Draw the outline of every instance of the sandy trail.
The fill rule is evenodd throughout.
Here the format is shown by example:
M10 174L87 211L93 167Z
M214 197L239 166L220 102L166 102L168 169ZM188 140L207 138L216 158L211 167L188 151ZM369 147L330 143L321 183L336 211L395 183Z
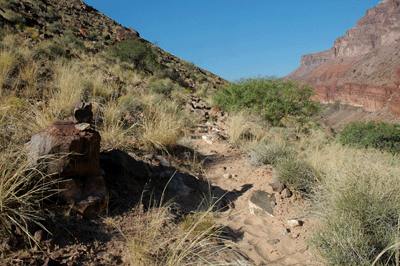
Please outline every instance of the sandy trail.
M205 164L205 176L210 180L215 196L221 196L227 192L226 198L233 202L231 209L219 213L218 222L233 229L239 235L237 245L256 265L317 265L308 248L305 237L313 231L316 221L310 218L306 218L302 215L306 205L303 200L298 198L294 194L291 198L283 199L276 193L277 204L275 208L275 217L261 217L250 213L248 201L253 191L260 190L270 193L275 193L268 185L274 180L270 170L263 168L251 168L246 160L246 155L241 151L232 147L227 141L217 141L212 144L208 144L202 138L192 139L193 148L210 159ZM291 218L298 218L305 223L300 227L290 228L286 221ZM231 178L222 177L228 172L235 176ZM285 228L291 229L289 233Z

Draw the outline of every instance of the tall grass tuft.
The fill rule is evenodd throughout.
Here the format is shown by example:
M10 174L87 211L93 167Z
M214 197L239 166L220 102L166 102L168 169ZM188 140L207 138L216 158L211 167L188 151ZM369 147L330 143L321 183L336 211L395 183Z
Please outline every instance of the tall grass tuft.
M167 100L164 103L147 105L144 112L145 116L141 128L141 140L147 149L154 149L167 151L173 149L177 146L178 140L183 136L185 128L185 120L181 110L175 102Z
M103 118L103 125L100 130L100 133L102 137L102 141L101 144L104 149L127 149L133 144L133 140L132 131L135 125L129 126L131 127L126 127L122 121L122 111L120 105L113 101L111 101L101 107Z
M28 159L25 151L21 150L16 150L10 146L9 149L1 154L0 159L0 221L1 227L0 232L6 233L6 231L12 229L13 227L22 232L32 240L35 241L29 229L29 225L36 224L44 228L41 223L43 219L43 201L58 191L53 187L58 181L51 178L45 175L37 168L32 167L32 162Z
M398 233L400 206L400 200L398 176L400 169L400 160L395 156L375 150L363 150L345 147L337 143L332 143L322 149L316 149L310 154L309 161L320 168L324 174L321 184L317 186L313 200L316 206L316 213L323 223L315 233L311 242L325 260L334 265L370 265L379 254L398 239ZM392 265L395 257L390 257L389 252L380 256L380 262L387 262Z

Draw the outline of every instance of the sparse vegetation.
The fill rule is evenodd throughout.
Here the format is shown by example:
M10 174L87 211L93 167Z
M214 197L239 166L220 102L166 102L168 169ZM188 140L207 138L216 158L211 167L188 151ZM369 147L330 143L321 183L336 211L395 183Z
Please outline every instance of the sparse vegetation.
M59 119L72 119L72 102L83 100L92 102L96 128L102 136L102 150L120 149L139 153L172 154L185 137L195 130L193 119L189 119L183 107L184 101L190 93L212 103L211 98L221 79L197 68L194 64L179 60L141 39L117 42L109 28L91 29L86 37L80 34L78 25L66 26L63 21L74 20L66 14L58 14L55 6L47 5L46 30L34 25L28 26L24 11L16 12L10 9L21 2L0 0L0 6L4 11L0 37L0 231L3 236L16 228L33 240L30 224L40 224L45 214L45 201L54 192L54 181L29 162L23 147L31 135ZM276 177L288 186L306 196L314 214L322 221L310 242L325 263L333 265L371 265L375 259L384 264L398 265L399 222L400 204L398 174L400 170L400 162L398 157L400 136L399 126L373 122L359 122L348 125L339 136L339 141L316 125L297 120L318 113L318 103L309 100L313 89L308 85L268 77L244 79L220 88L213 100L225 110L231 112L227 121L229 140L235 146L247 151L251 165L272 167L276 173ZM173 217L169 205L151 208L138 214L134 232L122 232L127 240L129 251L127 255L132 264L157 265L205 264L219 262L202 255L215 249L215 240L220 238L220 228L216 225L211 209ZM182 155L187 171L200 169L197 156L195 152ZM178 237L167 237L166 225L170 225Z
M399 196L395 191L399 190L397 179L400 163L396 155L391 154L373 149L360 149L348 146L344 146L327 133L314 126L306 125L306 130L302 127L298 133L298 141L292 141L287 137L292 129L288 128L278 129L270 128L270 135L256 145L252 142L252 147L249 151L250 161L253 165L268 164L274 164L277 178L290 187L303 193L314 206L311 212L321 220L320 225L309 241L324 261L330 265L371 265L374 260L391 265L395 265L396 257L396 244L399 240L398 229Z

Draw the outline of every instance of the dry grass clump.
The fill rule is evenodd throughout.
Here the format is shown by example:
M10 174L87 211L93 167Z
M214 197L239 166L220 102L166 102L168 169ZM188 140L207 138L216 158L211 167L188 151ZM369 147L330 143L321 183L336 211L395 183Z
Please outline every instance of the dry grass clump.
M1 154L0 159L0 222L1 226L0 232L4 233L11 230L16 230L24 234L34 241L33 237L29 231L29 225L36 224L43 227L40 222L43 218L42 213L43 207L42 205L44 200L57 192L53 187L59 181L53 180L45 175L36 167L32 167L32 162L27 158L27 154L22 150L15 149L11 146Z
M1 48L0 51L0 88L1 88L5 85L8 80L11 73L14 69L18 63L18 61L13 50L14 49L6 48Z
M111 101L100 107L103 118L103 125L100 130L100 133L102 137L102 141L101 144L103 149L128 149L133 144L134 140L132 133L133 129L135 125L128 127L122 122L122 110L117 102Z
M31 109L31 105L23 99L15 97L4 97L0 103L0 151L7 148L11 143L14 145L21 145L28 141L29 134L35 129L29 126L35 121L32 117Z
M333 142L329 147L314 151L314 155L311 161L320 166L324 172L325 176L321 185L317 189L314 200L317 208L317 213L323 223L322 227L315 233L312 243L328 262L335 265L370 265L375 258L381 251L395 243L399 238L398 230L399 226L400 201L398 175L400 168L400 160L394 156L374 150L362 150L345 147ZM380 262L387 262L391 265L395 262L395 258L388 252L381 257ZM397 250L393 247L392 251Z
M51 92L51 95L49 101L49 108L52 113L55 120L61 120L66 118L72 115L73 107L74 102L81 99L83 95L83 89L81 85L80 78L82 70L80 66L73 64L60 64L62 65L57 65L55 70L56 74L55 82L57 89Z
M263 121L252 115L249 112L243 111L241 112L237 112L230 115L228 123L228 129L229 141L234 144L240 146L245 146L250 141L257 142L262 140L267 134L267 127Z
M268 143L261 142L257 142L257 145L253 144L249 149L248 153L250 157L249 162L251 166L256 167L269 164L274 165L280 160L289 156L291 152L290 149L286 143L274 142L273 141Z
M211 211L213 206L207 210L190 215L185 218L180 222L178 228L173 225L173 218L168 211L169 206L150 208L147 212L140 214L136 217L137 221L135 228L131 234L125 235L129 248L126 256L131 265L168 265L172 266L179 265L227 265L224 256L218 256L229 250L226 245L218 245L215 241L222 241L219 226L215 224L213 214ZM231 265L237 265L233 263Z
M180 138L184 135L185 127L185 118L181 109L177 103L171 100L164 100L164 103L158 102L152 103L146 106L144 110L144 117L141 125L140 126L141 140L147 149L154 149L167 151L175 148Z

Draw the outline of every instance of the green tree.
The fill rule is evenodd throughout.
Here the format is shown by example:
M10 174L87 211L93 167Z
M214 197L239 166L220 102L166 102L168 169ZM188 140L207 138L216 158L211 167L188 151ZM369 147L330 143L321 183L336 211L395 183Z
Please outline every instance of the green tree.
M313 93L313 87L296 81L277 79L274 77L259 77L255 78L241 79L231 84L227 87L223 87L216 93L215 98L216 103L226 110L231 111L239 110L243 108L248 108L258 112L262 112L268 121L275 125L279 123L282 118L286 116L310 116L319 112L319 103L309 100Z
M342 132L341 132L339 140L344 145L354 145L364 147L370 147L382 150L385 150L393 154L396 154L400 152L400 132L399 125L395 124L390 124L383 122L378 122L372 121L368 122L364 122L353 122L345 126Z
M137 68L141 69L145 69L154 70L157 66L157 55L152 48L150 44L140 40L136 39L137 40L125 40L111 47L110 52L111 56L119 58L122 62L134 63Z

